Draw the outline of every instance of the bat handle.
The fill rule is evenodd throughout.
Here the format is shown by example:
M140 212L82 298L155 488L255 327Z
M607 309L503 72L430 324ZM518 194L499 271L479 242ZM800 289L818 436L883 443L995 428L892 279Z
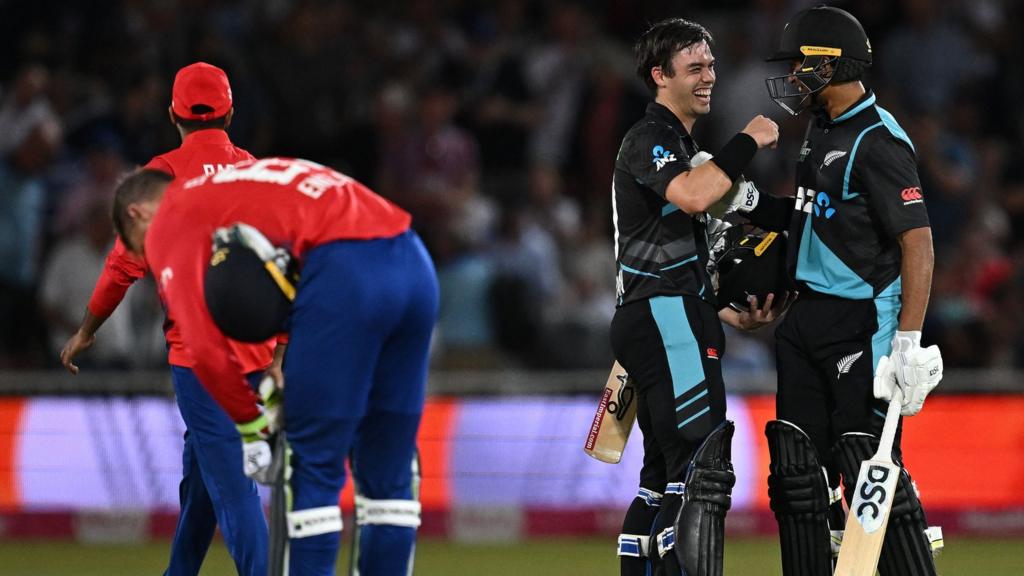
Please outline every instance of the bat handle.
M892 450L895 438L896 431L900 418L900 414L903 398L903 391L898 385L894 387L891 399L888 406L880 441L877 457L891 461Z

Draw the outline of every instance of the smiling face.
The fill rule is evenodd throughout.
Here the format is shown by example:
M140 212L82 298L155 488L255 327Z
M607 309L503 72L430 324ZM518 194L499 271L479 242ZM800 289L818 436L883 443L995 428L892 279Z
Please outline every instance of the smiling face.
M710 112L711 92L716 79L714 60L710 47L706 41L700 41L681 50L674 55L671 62L671 70L664 70L660 67L652 68L652 76L658 88L656 100L672 110L689 130L696 118Z

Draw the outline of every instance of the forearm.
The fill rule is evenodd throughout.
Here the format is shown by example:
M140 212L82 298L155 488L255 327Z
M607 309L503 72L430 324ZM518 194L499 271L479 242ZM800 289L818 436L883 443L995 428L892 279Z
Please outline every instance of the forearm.
M925 227L905 231L899 238L902 254L901 272L902 284L902 301L898 330L903 331L921 331L929 300L934 262L934 255L930 228Z
M741 330L745 330L745 329L740 321L740 313L732 308L727 307L719 310L718 315L719 319L726 324L734 328Z
M92 313L87 306L83 318L77 330L84 335L93 337L109 316L99 316Z
M720 200L731 187L733 183L720 168L712 162L707 162L676 177L670 184L666 194L668 200L688 214L698 214L705 211L711 206Z
M688 214L697 214L705 211L722 198L742 175L741 173L757 152L758 146L755 140L747 134L741 132L732 138L711 160L675 177L666 189L666 198Z

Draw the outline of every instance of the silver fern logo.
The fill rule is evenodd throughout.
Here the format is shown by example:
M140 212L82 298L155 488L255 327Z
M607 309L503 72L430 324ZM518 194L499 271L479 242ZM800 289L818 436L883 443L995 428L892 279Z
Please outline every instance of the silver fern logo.
M840 376L849 372L855 362L863 355L863 350L854 354L849 355L842 358L837 362L837 369Z
M834 161L843 157L848 153L845 151L834 150L828 153L827 153L822 164L822 168L830 166Z

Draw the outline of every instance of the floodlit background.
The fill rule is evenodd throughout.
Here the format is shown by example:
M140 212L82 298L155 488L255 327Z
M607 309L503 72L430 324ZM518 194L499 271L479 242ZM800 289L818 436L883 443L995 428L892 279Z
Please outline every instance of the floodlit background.
M409 209L437 264L443 293L429 403L420 440L424 463L424 523L418 563L421 574L615 574L614 537L638 479L638 441L616 467L587 459L581 446L611 359L607 328L615 306L609 183L618 143L650 98L633 71L631 44L647 25L669 15L696 19L714 33L718 75L710 115L696 123L696 141L712 152L760 112L782 123L780 149L759 154L747 172L763 191L787 195L806 118L791 119L768 99L762 79L783 71L764 62L788 17L811 2L775 0L666 1L364 0L139 0L75 2L0 0L0 291L0 574L132 574L161 572L176 518L182 424L170 393L161 329L162 314L151 283L141 282L101 331L77 378L58 370L57 352L78 323L113 236L107 214L117 176L180 143L166 115L174 72L198 59L223 67L231 78L236 112L230 135L255 155L301 156L339 168ZM924 340L941 345L948 375L921 415L906 422L907 465L920 487L931 523L944 525L948 551L938 560L942 574L1024 574L1024 328L1024 113L1024 39L1019 33L1024 4L1010 0L863 0L834 3L856 14L872 39L876 62L868 82L914 140L936 244L936 274ZM730 332L724 359L738 480L728 524L727 574L776 574L780 572L773 517L767 508L763 425L773 412L774 366L771 328L751 337ZM234 571L222 547L213 548L204 575Z

